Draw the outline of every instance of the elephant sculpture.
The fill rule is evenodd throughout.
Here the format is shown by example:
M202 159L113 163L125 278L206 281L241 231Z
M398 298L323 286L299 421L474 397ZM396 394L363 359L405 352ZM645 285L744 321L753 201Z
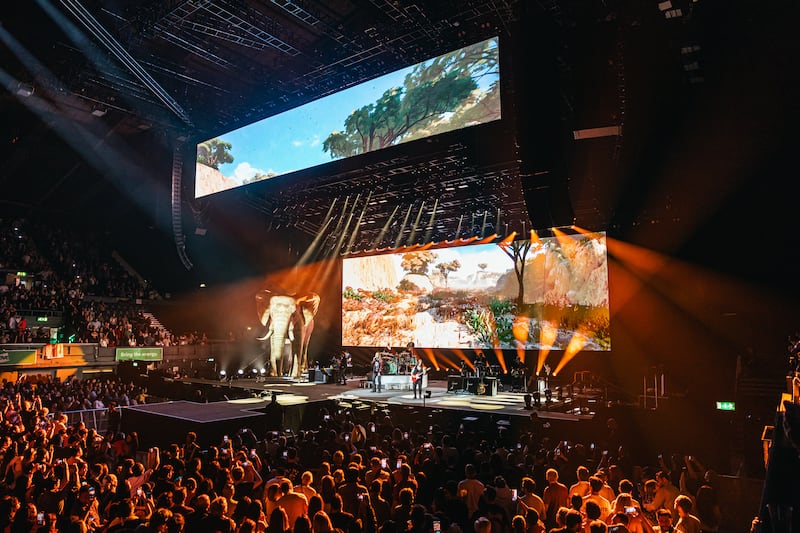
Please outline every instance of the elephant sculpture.
M319 308L320 296L313 292L299 297L281 294L274 294L267 290L261 290L256 295L256 306L260 321L267 329L266 334L257 340L265 340L270 339L270 363L269 376L275 376L282 373L288 369L292 377L299 377L307 368L307 356L309 340L314 328L314 318ZM284 354L284 347L287 341L294 347L296 328L298 331L299 343L297 351L290 349L288 354Z

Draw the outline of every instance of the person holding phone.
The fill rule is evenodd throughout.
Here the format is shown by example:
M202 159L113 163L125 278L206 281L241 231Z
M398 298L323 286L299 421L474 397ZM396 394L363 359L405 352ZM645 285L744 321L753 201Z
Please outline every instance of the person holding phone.
M77 497L69 512L69 521L73 524L85 531L90 531L101 530L104 526L100 516L99 510L94 487L87 484L81 486L78 492Z
M369 462L369 470L364 474L365 484L369 487L373 481L379 481L382 483L387 483L390 479L389 472L387 471L388 463L386 458L380 458L374 455Z

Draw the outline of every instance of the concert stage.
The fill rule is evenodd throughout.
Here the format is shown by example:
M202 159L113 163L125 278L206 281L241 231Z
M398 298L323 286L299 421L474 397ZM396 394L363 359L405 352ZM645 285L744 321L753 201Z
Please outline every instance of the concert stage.
M240 379L229 382L197 379L164 380L171 389L183 391L185 400L159 402L123 408L122 431L137 431L142 447L163 446L172 442L183 442L186 432L195 431L200 442L211 443L220 442L223 435L231 435L243 428L249 428L258 434L277 427L266 409L274 392L283 412L283 426L294 430L319 427L322 407L331 412L346 408L375 409L408 415L416 422L427 420L433 423L432 417L475 424L504 420L507 426L523 427L533 411L545 422L564 423L594 419L594 404L588 402L585 407L569 410L569 404L555 401L537 408L526 409L525 393L499 392L494 395L478 395L461 391L448 392L448 382L432 379L422 391L430 395L415 400L410 390L384 390L379 393L364 387L365 378L349 379L345 385L299 382L286 378L267 378L266 380ZM152 378L149 389L157 389L161 386ZM209 398L207 403L187 400L201 397Z

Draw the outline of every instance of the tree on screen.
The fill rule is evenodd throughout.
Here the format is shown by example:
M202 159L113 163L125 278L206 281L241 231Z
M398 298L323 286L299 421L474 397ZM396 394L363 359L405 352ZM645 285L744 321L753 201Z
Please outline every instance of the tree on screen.
M345 119L343 131L334 131L323 141L323 150L330 153L332 158L351 156L390 146L401 141L434 134L440 129L447 131L478 122L499 118L499 88L496 82L486 94L476 91L478 84L476 80L481 76L497 73L497 51L488 41L440 56L427 63L422 63L406 76L403 87L390 88L375 102L355 110ZM477 105L485 100L485 105ZM485 117L489 108L489 118Z
M518 286L518 292L516 302L517 309L522 309L524 304L524 275L526 263L526 258L532 245L531 240L527 240L513 241L507 244L501 244L500 247L506 255L510 257L514 263L514 270Z
M436 258L436 254L428 251L412 253L404 254L400 265L402 269L412 274L427 275L429 266Z
M445 287L449 286L448 285L448 278L450 273L456 271L461 268L461 262L457 259L448 262L438 263L435 267L441 274L445 282Z
M223 141L218 138L214 138L198 145L198 149L197 162L218 170L220 164L232 163L234 159L233 155L229 152L232 147L231 143Z

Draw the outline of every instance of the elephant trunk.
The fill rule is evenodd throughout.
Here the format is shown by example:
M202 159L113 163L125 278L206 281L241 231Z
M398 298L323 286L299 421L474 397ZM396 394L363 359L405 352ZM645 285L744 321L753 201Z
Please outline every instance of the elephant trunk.
M273 332L270 339L270 349L271 375L277 375L281 373L281 369L278 366L283 359L283 353L286 337L287 339L290 316L274 316L272 320L271 329Z

